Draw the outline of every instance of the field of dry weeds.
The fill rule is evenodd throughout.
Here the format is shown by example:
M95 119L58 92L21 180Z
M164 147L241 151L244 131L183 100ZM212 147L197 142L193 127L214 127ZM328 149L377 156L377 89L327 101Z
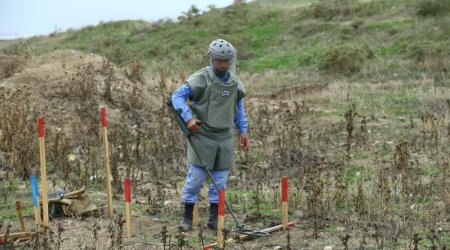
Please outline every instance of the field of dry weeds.
M250 91L245 101L250 127L251 148L248 154L237 150L238 160L232 171L227 189L227 198L240 219L249 227L261 228L280 223L280 182L282 175L289 178L290 219L298 223L286 233L278 232L267 237L227 246L226 249L323 249L326 245L338 249L448 249L450 245L449 227L450 201L449 187L450 103L448 85L436 85L431 77L426 76L421 80L378 82L336 82L304 84L267 93L252 92L264 76L255 74L242 76ZM21 71L0 80L0 178L1 182L0 233L19 232L14 200L22 200L27 228L35 234L29 242L6 241L4 248L43 249L200 249L202 245L216 241L213 233L199 228L183 236L177 229L182 210L180 192L186 170L185 143L163 101L190 73L162 68L150 75L137 60L124 69L99 56L72 50L61 50L24 60ZM50 192L59 188L68 192L84 187L100 211L88 217L60 217L52 219L49 229L34 227L29 175L39 174L39 158L36 119L42 115L46 120L47 169ZM107 106L115 214L112 220L104 216L105 197L100 112L102 106ZM133 238L127 240L123 225L124 202L122 182L125 176L131 176L133 198L132 207ZM207 210L206 190L202 190L200 204L200 223L205 224ZM232 218L226 215L226 225L233 229Z

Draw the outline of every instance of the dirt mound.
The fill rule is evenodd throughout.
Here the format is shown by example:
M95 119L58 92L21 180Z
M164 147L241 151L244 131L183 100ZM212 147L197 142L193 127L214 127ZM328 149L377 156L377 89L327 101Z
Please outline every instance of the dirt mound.
M91 108L96 110L101 106L105 105L110 108L113 114L115 108L130 107L130 101L127 97L132 97L133 88L140 88L134 92L141 92L136 97L146 97L145 105L148 107L155 107L157 103L156 98L149 98L150 96L143 87L143 83L133 83L115 66L105 59L100 56L92 54L85 54L81 52L73 50L60 50L30 59L25 64L22 71L0 82L1 93L6 94L6 99L15 93L21 96L26 96L31 109L37 112L41 115L53 119L60 119L66 122L76 117L75 111L80 104L80 101L86 101L87 98L92 97L99 106ZM110 91L110 97L106 92Z
M19 165L28 165L26 161L35 161L37 149L33 143L36 139L37 133L36 121L38 117L44 117L46 125L46 136L52 137L50 146L54 146L53 154L62 147L67 151L81 145L99 144L97 140L100 136L100 107L107 107L109 126L119 128L123 131L131 131L138 123L140 128L144 129L152 126L151 121L162 109L161 97L152 95L151 91L157 90L158 86L145 81L142 76L142 70L133 68L123 71L106 59L94 54L86 54L73 50L62 50L31 58L25 62L20 72L15 73L10 77L0 81L0 95L2 100L0 104L0 151L6 154L5 160L0 159L0 165L8 165L17 170ZM21 175L27 176L30 170L24 170Z

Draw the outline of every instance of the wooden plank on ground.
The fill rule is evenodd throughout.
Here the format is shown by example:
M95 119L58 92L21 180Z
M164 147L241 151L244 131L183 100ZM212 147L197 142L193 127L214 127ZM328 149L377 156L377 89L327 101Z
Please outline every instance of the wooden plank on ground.
M266 233L271 233L277 231L282 230L283 226L284 225L278 225L276 226L260 230L261 232ZM205 245L203 249L206 250L210 250L217 246L217 242L211 244ZM251 239L252 237L248 235L239 235L239 240L241 241ZM229 239L224 242L227 244L233 244L237 242L237 240L235 239ZM296 223L297 222L293 221L288 223L288 227L294 227Z
M16 240L18 239L22 241L29 240L31 240L33 237L34 232L18 232L16 233L12 233L8 234L8 238L7 236L8 241L11 240ZM5 234L1 234L0 236L0 240L3 241L5 237Z

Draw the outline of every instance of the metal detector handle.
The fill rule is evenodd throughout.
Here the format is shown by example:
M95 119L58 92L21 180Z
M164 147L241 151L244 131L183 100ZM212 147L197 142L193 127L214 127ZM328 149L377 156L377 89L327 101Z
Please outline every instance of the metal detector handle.
M238 229L238 233L241 234L246 235L252 237L263 237L268 235L270 233L263 231L251 230L240 228L242 229Z

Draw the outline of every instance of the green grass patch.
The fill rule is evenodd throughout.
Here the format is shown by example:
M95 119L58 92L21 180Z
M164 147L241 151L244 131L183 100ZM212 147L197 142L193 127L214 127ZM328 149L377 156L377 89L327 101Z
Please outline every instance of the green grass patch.
M285 68L291 66L295 61L294 55L287 53L276 57L273 56L269 57L260 57L252 63L252 71L258 72L261 71L268 69L274 69Z
M352 165L348 165L345 169L345 173L343 178L345 182L349 184L353 184L357 183L358 180L362 179L364 168L363 166Z
M354 90L352 90L348 102L330 103L330 107L344 112L353 106L356 106L356 112L361 116L369 117L374 114L376 117L383 116L395 116L393 117L404 116L408 117L411 115L416 116L420 114L420 112L417 108L420 102L419 98L415 92L405 87L399 89L395 89L388 86L369 91L367 91L368 86L362 85L360 86L354 85L350 87Z
M307 4L314 2L314 0L257 0L256 2L262 3L263 4L267 4L281 6L290 5Z
M297 54L296 58L299 65L304 66L317 65L318 62L318 58L323 49L316 47L308 47L304 48L301 48L297 53Z
M330 224L330 225L324 228L323 231L328 233L337 234L339 233L338 226L337 224Z
M422 174L425 176L441 176L439 175L444 174L444 170L443 167L439 166L426 166L422 167Z
M8 199L8 200L2 202L0 206L0 222L8 220L14 221L18 221L18 215L17 213L15 200ZM23 217L34 217L34 210L33 203L31 198L31 194L30 193L29 197L23 196L25 195L20 195L20 197L16 197L16 199L21 201L22 211Z
M17 213L15 201L10 200L0 206L0 212L1 210L0 218L0 222L3 221L9 220L14 221L18 221L18 215ZM34 217L34 208L32 202L33 201L29 201L21 200L22 209L22 213L23 217Z

